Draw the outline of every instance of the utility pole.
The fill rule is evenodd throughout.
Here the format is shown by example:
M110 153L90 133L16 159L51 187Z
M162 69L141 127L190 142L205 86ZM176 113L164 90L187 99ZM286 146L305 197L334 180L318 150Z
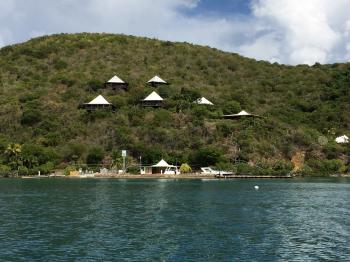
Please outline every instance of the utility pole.
M126 161L127 151L126 150L122 150L123 165L123 171L124 175L126 172Z

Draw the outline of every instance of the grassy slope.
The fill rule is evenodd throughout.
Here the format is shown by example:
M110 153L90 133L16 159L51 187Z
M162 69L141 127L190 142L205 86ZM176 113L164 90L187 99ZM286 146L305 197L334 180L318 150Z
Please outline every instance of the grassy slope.
M270 162L280 159L288 160L297 150L307 150L307 159L345 159L349 150L332 142L322 147L318 142L318 137L322 135L333 141L336 134L349 134L350 112L350 99L349 86L350 66L346 64L305 66L286 66L257 61L210 48L181 43L173 43L128 36L101 34L81 34L67 35L63 34L37 38L21 44L0 49L0 127L2 148L9 142L34 143L54 149L58 154L56 163L75 161L84 163L90 148L97 146L103 148L108 156L122 149L129 149L135 160L142 154L146 162L151 162L162 156L174 161L189 161L197 165L195 152L210 145L222 151L220 162L229 163L235 159ZM157 91L169 99L166 108L157 110L139 108L137 101L153 90L144 83L157 74L172 84ZM105 113L89 114L76 108L80 103L87 102L101 93L118 108L117 113ZM224 112L237 111L242 109L267 117L263 120L234 122L217 119ZM120 92L98 88L115 73L130 84L130 92ZM214 110L191 106L188 100L198 92L217 105Z

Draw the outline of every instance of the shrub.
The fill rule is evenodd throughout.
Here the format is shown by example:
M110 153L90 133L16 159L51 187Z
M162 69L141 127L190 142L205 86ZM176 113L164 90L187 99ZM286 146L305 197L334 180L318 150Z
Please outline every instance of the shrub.
M239 113L241 110L241 106L239 102L232 100L230 101L226 101L228 102L223 103L222 109L224 114L232 114Z
M24 166L20 166L18 170L18 175L21 176L26 176L30 173L29 172L28 168Z
M221 161L223 156L222 151L217 148L213 147L208 147L202 148L196 152L194 161L196 165L201 166L210 166L220 162Z
M86 161L87 161L87 164L92 165L97 165L101 163L104 157L104 152L102 148L98 147L93 147L95 148L90 149L88 153Z
M42 119L41 112L38 110L27 110L23 112L21 119L21 124L24 125L28 125L30 126L40 122Z
M4 165L0 165L0 175L1 177L5 177L9 176L11 172L11 168L8 166Z
M186 163L183 163L180 167L180 172L183 173L187 173L192 172L192 168Z

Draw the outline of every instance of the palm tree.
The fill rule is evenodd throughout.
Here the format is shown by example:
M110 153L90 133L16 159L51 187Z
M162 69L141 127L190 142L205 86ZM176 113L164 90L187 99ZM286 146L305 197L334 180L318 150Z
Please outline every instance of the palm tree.
M5 151L5 156L6 154L9 163L13 168L17 168L21 163L21 159L22 147L20 144L14 143L12 143L8 145Z

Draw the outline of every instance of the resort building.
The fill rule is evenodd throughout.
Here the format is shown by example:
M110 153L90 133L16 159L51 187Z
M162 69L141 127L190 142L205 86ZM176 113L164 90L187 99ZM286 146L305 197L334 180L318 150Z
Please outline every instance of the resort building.
M345 135L338 137L335 139L336 143L341 144L348 144L349 142L349 137Z
M101 95L98 96L88 103L85 103L79 106L79 108L82 108L88 110L106 109L114 109L114 106L110 103Z
M165 160L162 159L160 162L154 165L150 166L145 166L141 167L140 174L145 175L159 174L172 175L180 174L180 172L177 166L172 165L168 164Z
M243 118L256 117L260 117L260 116L249 113L243 110L244 111L242 111L237 114L235 114L223 115L223 118L228 119L239 119Z
M111 79L104 83L106 88L119 89L127 90L128 88L128 83L122 80L122 79L115 75Z
M147 107L153 107L155 108L164 106L163 105L164 99L157 93L154 90L150 95L145 98L146 99L141 100L142 106Z
M147 82L149 84L154 87L156 87L160 85L168 85L169 83L162 79L158 76L155 76Z
M204 97L200 97L202 98L197 99L194 103L202 105L214 105L214 104Z

